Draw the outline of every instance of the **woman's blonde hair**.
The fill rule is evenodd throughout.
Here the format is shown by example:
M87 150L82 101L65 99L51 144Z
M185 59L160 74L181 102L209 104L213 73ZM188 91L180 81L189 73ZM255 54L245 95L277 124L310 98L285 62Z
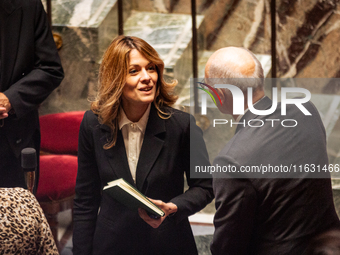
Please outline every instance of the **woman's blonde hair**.
M123 88L125 85L130 62L129 55L132 49L136 49L149 61L156 65L156 68L158 75L157 85L155 98L153 102L161 118L169 118L170 114L160 110L164 106L171 106L177 101L177 96L172 94L173 88L177 85L177 81L175 80L171 83L166 83L163 77L164 64L155 49L142 39L131 36L118 36L113 40L103 56L99 71L99 87L96 99L91 103L91 110L98 115L100 123L109 126L112 132L111 140L104 146L104 149L112 148L116 143L118 128L119 115L121 104L121 99Z

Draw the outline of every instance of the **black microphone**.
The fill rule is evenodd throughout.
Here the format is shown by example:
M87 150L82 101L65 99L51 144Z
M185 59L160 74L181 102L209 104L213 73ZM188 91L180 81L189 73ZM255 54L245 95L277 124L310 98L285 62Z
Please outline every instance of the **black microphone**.
M35 180L35 172L37 167L37 163L36 150L33 148L26 148L21 151L21 165L23 169L25 176L27 187L30 192L33 193L33 189Z

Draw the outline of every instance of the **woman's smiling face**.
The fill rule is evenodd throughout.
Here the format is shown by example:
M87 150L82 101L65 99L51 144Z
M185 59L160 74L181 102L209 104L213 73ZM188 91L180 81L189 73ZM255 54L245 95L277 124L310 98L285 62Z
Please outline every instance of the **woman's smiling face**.
M156 86L158 78L158 74L156 69L156 65L152 63L148 60L136 49L132 49L129 54L130 61L129 66L128 74L126 80L126 84L124 85L122 97L122 103L124 110L129 109L136 107L141 107L146 109L150 103L154 100L156 92Z

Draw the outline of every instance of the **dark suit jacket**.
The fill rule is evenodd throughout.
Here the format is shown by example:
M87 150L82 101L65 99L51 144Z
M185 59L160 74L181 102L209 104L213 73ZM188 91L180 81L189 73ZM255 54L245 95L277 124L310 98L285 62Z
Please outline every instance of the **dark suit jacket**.
M136 184L134 184L129 168L121 131L118 135L116 145L108 150L102 149L110 136L110 130L107 126L99 124L97 116L90 111L86 112L80 128L78 157L79 161L74 208L74 232L73 239L75 255L98 254L130 254L149 254L197 254L196 248L191 229L187 217L205 207L212 199L212 192L211 179L190 179L190 154L195 155L198 160L195 164L209 165L208 155L202 136L202 132L196 125L193 117L186 113L169 108L164 110L173 112L169 119L162 119L158 116L156 108L152 105L136 171ZM108 182L122 177L148 197L166 202L172 202L178 206L178 212L171 217L167 217L158 229L153 229L140 218L137 211L130 210L106 194L101 193L102 189ZM184 181L184 173L186 175L189 188L183 195ZM196 146L190 151L190 135L196 142Z
M214 219L215 231L211 248L212 254L233 254L237 255L248 254L291 254L302 255L312 237L328 229L339 225L339 221L334 208L331 185L328 173L321 176L317 174L304 173L294 176L287 173L273 175L269 179L251 178L235 178L231 175L214 175L213 185L216 202L216 214ZM295 127L282 127L278 120L272 128L270 121L260 128L239 125L235 134L215 160L213 165L234 165L239 171L241 166L258 166L262 165L271 166L309 165L313 164L323 166L328 165L325 131L322 122L316 109L310 102L303 105L311 112L313 116L306 116L294 105L289 105L287 109L287 116L282 116L280 107L272 114L268 116L257 116L249 111L244 115L240 122L247 121L254 119L260 120L269 119L295 119L299 124ZM272 101L266 97L256 104L256 109L262 110L271 108ZM243 177L239 174L235 177ZM285 177L296 177L291 179Z
M2 0L0 3L0 24L1 34L0 38L1 48L1 74L0 91L4 93L8 98L15 112L4 120L4 127L0 128L0 132L4 133L8 140L10 148L15 154L19 158L22 149L29 146L33 146L39 149L40 138L39 131L38 108L39 104L59 85L63 78L63 71L60 61L43 6L40 0Z

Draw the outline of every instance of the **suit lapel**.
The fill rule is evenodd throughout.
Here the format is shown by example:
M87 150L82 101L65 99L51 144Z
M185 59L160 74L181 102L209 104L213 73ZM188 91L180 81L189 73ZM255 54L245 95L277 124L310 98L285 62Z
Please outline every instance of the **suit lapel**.
M136 175L136 184L138 189L141 191L145 180L151 169L158 157L160 152L163 147L164 141L164 136L161 136L161 134L166 132L165 121L158 116L157 110L152 103L149 117L140 154L137 166Z
M111 166L111 167L118 178L124 178L126 181L135 186L129 167L123 138L121 131L119 129L117 136L117 138L116 145L112 147L112 148L108 150L103 150L106 155ZM101 141L102 146L103 146L107 143L108 139L111 135L109 127L105 125L101 125L101 129L104 131L104 135L102 136Z
M259 110L264 110L269 109L272 105L272 100L266 96L258 102L254 107ZM247 126L247 122L252 119L254 119L258 117L259 116L253 113L248 110L245 114L241 119L240 122L241 122L245 121ZM236 129L235 134L244 127L242 125L238 125Z
M5 0L3 3L3 10L1 20L3 23L1 26L1 35L7 35L5 36L1 36L1 73L1 77L2 91L5 91L10 86L12 74L14 69L15 63L17 56L20 34L22 23L22 7L16 8L12 1Z
M136 184L134 184L128 163L124 142L122 134L120 130L118 131L116 145L110 149L104 151L115 174L120 178L124 178L126 181L135 186L141 191L146 178L151 169L158 157L164 143L161 134L166 131L164 120L159 117L156 109L152 103L149 118L144 137L143 143L139 157L136 172ZM101 130L103 131L103 135L101 139L101 146L104 146L107 142L111 134L109 126L101 125Z

